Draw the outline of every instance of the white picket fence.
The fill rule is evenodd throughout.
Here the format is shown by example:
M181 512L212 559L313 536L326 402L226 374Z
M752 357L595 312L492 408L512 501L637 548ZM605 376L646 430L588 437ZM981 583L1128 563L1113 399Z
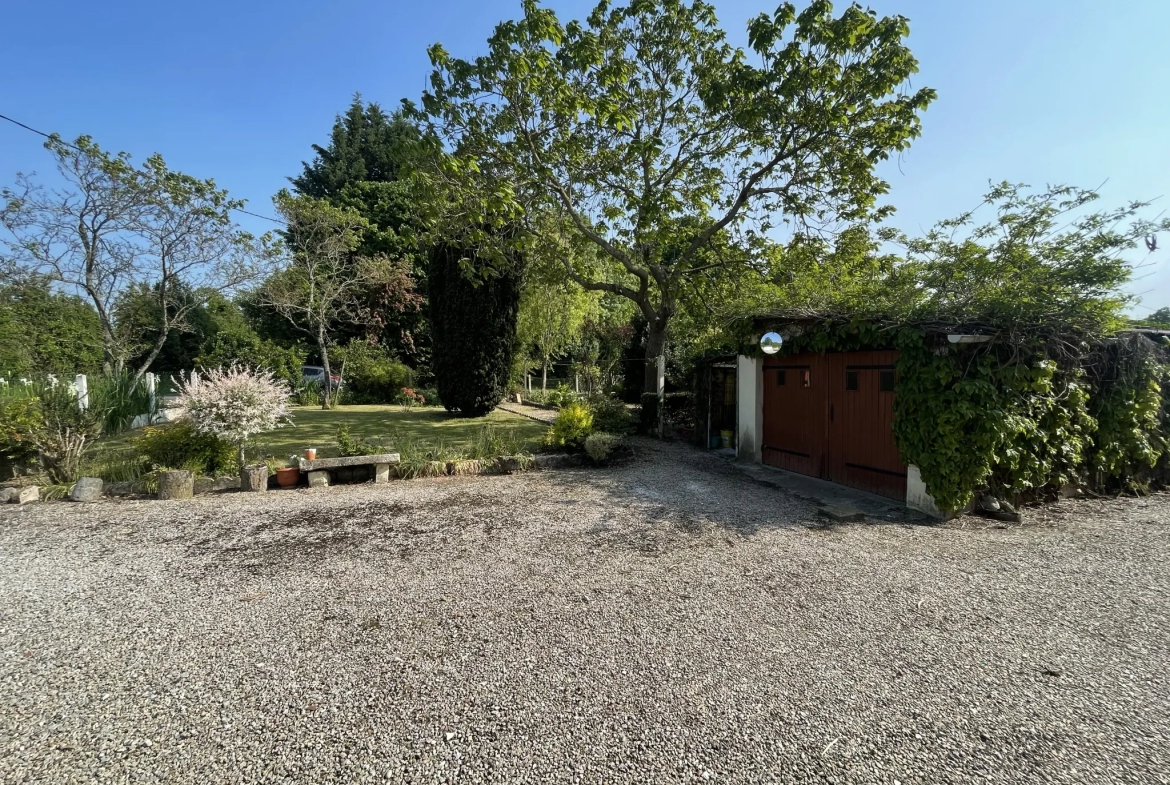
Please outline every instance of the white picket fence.
M149 424L174 421L175 417L172 410L166 406L167 397L158 395L158 376L153 373L146 373L143 379L150 397L149 411L136 415L131 424L132 429L139 428ZM84 374L77 374L72 382L64 382L75 394L80 409L87 409L89 405L89 389L88 376ZM34 382L25 378L10 381L0 377L0 385L20 384L29 385ZM50 385L54 387L63 383L54 375L50 374L46 377Z

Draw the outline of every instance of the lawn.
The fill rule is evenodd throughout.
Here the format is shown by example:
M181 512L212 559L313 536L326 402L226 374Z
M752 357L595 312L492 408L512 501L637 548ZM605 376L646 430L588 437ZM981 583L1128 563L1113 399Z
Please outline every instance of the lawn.
M391 449L407 445L414 449L440 447L447 451L457 451L472 446L488 426L517 448L533 452L539 448L547 426L530 419L499 410L478 418L463 418L451 415L440 407L417 407L407 410L400 406L384 405L349 405L330 410L313 407L294 407L291 425L258 436L249 442L248 456L286 458L309 447L317 448L319 457L339 455L337 433L340 426L349 425L351 437L363 439ZM130 455L133 441L142 432L133 431L97 442L92 460L101 461Z
M320 454L329 455L337 446L337 429L347 423L352 436L394 447L396 441L407 439L416 444L438 444L455 449L467 447L473 443L485 426L491 426L508 434L531 451L537 450L548 426L524 417L498 410L478 418L462 418L451 415L441 407L416 407L405 411L401 406L383 405L353 405L327 411L316 407L298 407L293 410L293 425L256 437L254 448L262 454L282 457L301 452L308 447L317 448Z

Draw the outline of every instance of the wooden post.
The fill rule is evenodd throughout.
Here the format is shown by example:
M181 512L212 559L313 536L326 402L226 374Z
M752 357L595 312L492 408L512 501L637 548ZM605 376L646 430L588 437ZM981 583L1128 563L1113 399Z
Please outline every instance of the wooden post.
M147 413L147 423L151 424L155 421L158 410L157 397L157 375L152 372L147 372L144 378L147 391L149 395L149 410Z
M83 374L79 374L75 376L75 384L74 382L79 409L86 410L89 404L87 375Z

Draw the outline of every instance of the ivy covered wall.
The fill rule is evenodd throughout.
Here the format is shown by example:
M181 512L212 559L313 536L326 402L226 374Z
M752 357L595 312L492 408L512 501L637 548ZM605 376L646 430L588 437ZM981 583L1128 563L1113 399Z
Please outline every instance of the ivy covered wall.
M913 327L892 327L862 320L787 327L783 354L896 348L900 351L894 428L896 442L905 463L918 466L927 489L941 509L962 510L978 490L989 489L1000 496L1043 495L1072 482L1100 491L1141 490L1170 483L1170 346L1133 332L1089 346L1074 342L1036 339L1027 343L948 344L944 334Z

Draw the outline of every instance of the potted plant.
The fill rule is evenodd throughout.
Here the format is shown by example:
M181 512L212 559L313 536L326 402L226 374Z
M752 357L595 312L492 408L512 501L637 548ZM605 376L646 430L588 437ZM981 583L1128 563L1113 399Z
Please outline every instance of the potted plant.
M276 469L276 477L278 485L283 489L290 489L295 487L298 483L300 479L300 471L298 462L296 456L291 456L286 466Z

